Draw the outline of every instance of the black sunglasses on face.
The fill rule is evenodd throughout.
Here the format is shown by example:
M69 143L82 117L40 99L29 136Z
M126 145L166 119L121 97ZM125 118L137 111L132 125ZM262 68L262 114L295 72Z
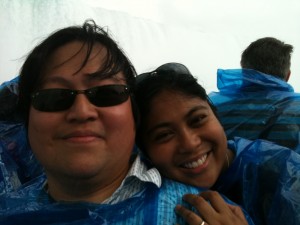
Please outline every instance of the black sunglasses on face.
M114 106L120 104L124 102L129 98L130 92L128 86L124 85L105 85L103 86L97 86L89 89L83 90L59 89L46 89L34 92L31 96L31 103L33 107L37 110L45 112L54 112L66 110L70 108L73 104L77 94L84 94L92 104L98 107L105 107Z
M164 75L162 74L168 73L185 74L191 74L187 67L185 65L178 63L167 63L158 67L158 68L151 72L143 73L137 76L136 81L137 79L137 84L138 84L148 77L151 76Z

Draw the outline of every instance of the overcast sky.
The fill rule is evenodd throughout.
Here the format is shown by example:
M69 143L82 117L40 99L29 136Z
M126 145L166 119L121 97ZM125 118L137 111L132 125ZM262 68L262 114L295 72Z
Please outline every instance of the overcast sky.
M25 55L40 41L56 29L70 25L81 24L86 18L93 18L98 24L109 27L116 39L128 54L139 73L155 68L164 63L174 61L186 64L199 80L209 91L216 90L216 72L218 68L239 68L240 55L243 49L253 41L259 38L267 36L273 36L294 46L294 52L292 58L292 74L290 82L300 93L300 82L297 76L300 76L300 18L300 0L294 0L201 0L54 0L48 1L25 0L0 0L0 28L2 32L0 38L0 83L17 75Z

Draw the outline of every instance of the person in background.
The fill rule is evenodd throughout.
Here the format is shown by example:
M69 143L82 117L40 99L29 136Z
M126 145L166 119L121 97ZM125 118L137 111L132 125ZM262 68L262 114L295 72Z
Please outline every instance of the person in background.
M285 147L263 140L252 141L242 138L235 138L231 140L227 140L225 132L216 115L216 109L207 95L205 90L184 65L176 63L167 63L150 72L137 76L136 97L138 107L140 111L140 125L137 131L136 142L147 160L160 171L162 175L170 179L200 187L210 188L225 195L239 204L249 213L256 225L265 225L270 224L275 225L285 224L296 225L300 224L300 155ZM200 212L206 201L194 195L189 195L185 197L199 206L199 212L204 221L209 221L210 215ZM181 205L177 207L179 213L187 212ZM191 217L196 215L189 211ZM215 207L219 209L223 206Z
M81 26L71 26L54 32L31 51L22 66L19 78L18 113L23 119L29 144L35 157L42 166L46 173L29 181L15 191L2 194L0 198L0 224L78 224L169 224L182 223L183 219L175 215L174 209L177 204L185 204L182 200L182 195L188 193L198 193L204 190L166 179L162 179L157 169L150 167L134 152L136 128L138 123L138 114L133 95L136 73L132 64L116 43L103 28L96 25L94 21L87 21ZM248 224L244 217L240 218L240 212L236 213L238 206L230 205L217 212L210 204L203 212L210 215L213 211L222 225L237 224ZM211 203L224 199L219 195L209 195L210 191L205 191Z
M292 149L299 153L300 149L300 94L295 92L292 86L288 83L291 73L291 55L293 51L293 46L285 43L273 37L264 37L253 42L243 51L240 62L242 69L218 69L217 74L217 85L220 92L210 92L209 97L218 110L218 115L221 122L229 139L238 136L253 140L258 139L265 139L287 147Z

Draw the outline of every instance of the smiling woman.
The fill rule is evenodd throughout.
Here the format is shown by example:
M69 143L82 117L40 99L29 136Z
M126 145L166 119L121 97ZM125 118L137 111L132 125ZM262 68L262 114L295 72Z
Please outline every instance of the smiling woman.
M251 141L240 138L234 138L228 142L224 131L216 115L216 110L207 95L205 90L182 64L174 63L167 63L150 72L139 75L137 81L136 97L141 116L141 120L136 139L138 145L145 156L165 177L196 186L210 188L220 192L233 199L248 211L255 224L261 225L266 224L291 224L296 225L300 223L299 211L300 205L300 195L299 191L300 179L300 155L287 148L261 140ZM207 196L200 194L202 197L190 195L186 196L187 201L196 207L199 211L202 219L196 219L200 224L203 220L210 224L214 224L214 220L203 211ZM179 207L179 213L188 220L190 213L192 218L197 218L196 214L186 211L183 207ZM214 208L223 208L222 200L212 204Z
M232 152L227 150L227 140L223 129L216 116L214 107L208 100L205 90L199 85L195 79L183 65L174 63L169 63L161 66L152 73L145 73L138 76L136 97L141 115L141 125L137 134L137 142L140 147L145 150L152 163L167 177L194 185L208 188L212 187L221 173L227 166L226 155L232 156Z
M150 110L147 116L147 124L143 133L143 137L145 148L148 149L147 154L155 166L166 176L170 178L175 178L179 181L184 182L188 182L194 185L209 188L215 183L220 173L227 164L225 164L225 158L227 144L225 135L220 124L214 115L208 103L204 100L202 100L197 97L187 96L173 90L166 89L160 92L157 98L152 99Z

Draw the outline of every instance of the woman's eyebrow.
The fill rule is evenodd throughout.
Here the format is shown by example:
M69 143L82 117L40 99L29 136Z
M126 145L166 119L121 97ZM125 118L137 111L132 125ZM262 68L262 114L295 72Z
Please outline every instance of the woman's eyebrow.
M166 127L170 125L170 123L166 122L162 122L164 123L160 123L156 125L153 127L152 127L146 131L146 134L150 134L154 132L155 130Z
M43 79L41 84L43 84L40 86L45 86L43 85L51 83L54 84L62 84L68 86L66 85L70 85L70 82L68 80L61 76L57 75L50 75L52 76L48 76L44 78Z
M199 105L194 107L185 115L185 118L188 118L189 117L196 112L202 110L206 110L209 108L207 106L203 105Z
M120 72L116 74L106 74L106 76L103 76L103 73L100 71L96 71L96 72L88 74L85 75L87 75L87 79L88 81L101 80L106 80L108 79L116 81L126 81L125 75Z

